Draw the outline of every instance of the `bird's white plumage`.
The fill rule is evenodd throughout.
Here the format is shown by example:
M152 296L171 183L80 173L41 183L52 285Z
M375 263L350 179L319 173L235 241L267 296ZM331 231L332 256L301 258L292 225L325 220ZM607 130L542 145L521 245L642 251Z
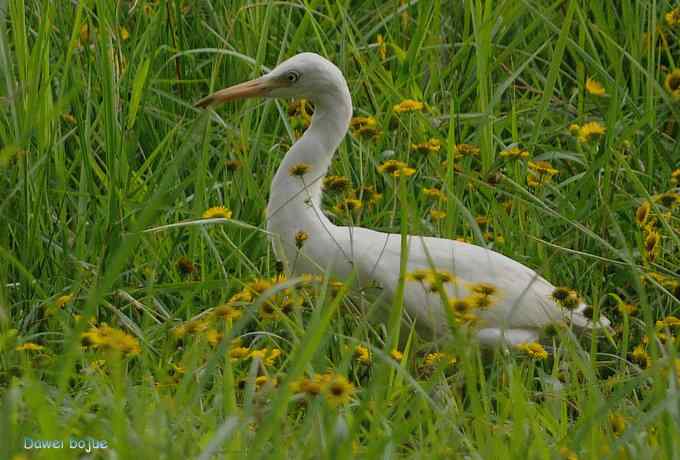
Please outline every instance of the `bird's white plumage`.
M321 210L321 184L335 151L347 132L352 114L352 100L345 80L338 67L314 53L301 53L280 64L268 74L252 82L258 89L257 95L268 97L297 97L311 100L315 107L311 125L286 155L274 178L267 210L268 230L271 234L276 255L285 262L291 274L320 273L343 279L356 272L359 287L377 286L384 300L389 302L398 287L401 255L401 235L380 233L366 228L335 226ZM466 298L475 283L489 283L496 287L492 306L475 311L479 319L477 337L482 344L519 343L536 340L541 329L553 323L568 320L580 327L593 327L592 323L582 315L585 304L570 312L560 308L551 298L554 287L531 269L501 254L478 246L440 238L409 236L407 270L411 272L421 269L446 271L455 275L456 282L443 284L448 298ZM416 322L418 329L439 337L447 333L447 322L440 294L429 290L421 283L406 282L404 294L404 305L407 312ZM309 165L309 171L301 176L291 175L290 168L301 164ZM295 235L304 231L309 237L301 246L296 244ZM602 317L597 325L606 326L609 322ZM221 93L231 100L229 88ZM238 85L239 97L243 97L243 86Z

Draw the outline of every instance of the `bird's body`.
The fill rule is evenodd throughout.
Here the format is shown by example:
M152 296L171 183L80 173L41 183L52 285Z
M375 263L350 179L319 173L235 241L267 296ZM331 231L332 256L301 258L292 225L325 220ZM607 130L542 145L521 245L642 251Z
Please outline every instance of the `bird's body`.
M337 148L347 132L352 114L352 101L345 79L335 65L316 54L302 53L289 59L261 78L220 91L199 102L200 107L239 98L255 96L278 97L301 97L313 101L315 109L311 125L286 155L273 180L267 211L268 228L277 257L284 261L290 274L320 273L343 280L355 273L359 288L373 286L378 288L383 301L392 301L399 283L401 256L401 235L383 233L364 228L333 225L321 208L322 182ZM595 325L581 314L587 305L581 304L569 311L560 307L551 297L555 288L531 269L497 252L467 243L434 237L408 236L407 273L446 273L455 277L438 285L437 290L423 281L407 281L404 288L404 306L407 313L416 323L417 328L436 336L446 335L448 329L447 316L442 299L459 300L473 299L482 285L493 291L487 295L488 305L475 309L477 337L483 345L514 344L536 341L542 328L565 319L584 329ZM601 317L599 324L605 327L609 322ZM438 289L444 289L445 296Z

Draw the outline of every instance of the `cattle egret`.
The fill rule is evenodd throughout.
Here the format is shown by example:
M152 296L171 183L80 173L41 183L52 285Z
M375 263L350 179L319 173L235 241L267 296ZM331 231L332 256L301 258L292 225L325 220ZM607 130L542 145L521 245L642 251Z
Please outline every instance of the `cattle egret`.
M311 101L315 107L310 126L286 154L273 180L267 210L267 228L270 233L276 256L283 261L288 274L322 273L341 280L355 273L359 287L377 286L385 302L393 300L399 286L401 253L401 235L384 233L353 226L337 226L328 219L321 208L322 184L334 154L347 132L353 111L351 96L344 75L333 63L314 53L303 53L286 60L262 77L220 90L197 102L196 107L207 107L234 100L254 97L279 98L303 98ZM515 345L537 341L542 330L551 324L568 322L581 329L608 327L609 321L602 317L596 322L586 317L588 307L571 291L557 289L533 270L497 252L475 245L447 239L409 235L407 239L408 251L406 265L408 274L403 293L403 305L407 316L416 322L416 329L437 337L447 336L451 317L474 324L474 333L482 346ZM571 305L565 308L562 300L570 298Z

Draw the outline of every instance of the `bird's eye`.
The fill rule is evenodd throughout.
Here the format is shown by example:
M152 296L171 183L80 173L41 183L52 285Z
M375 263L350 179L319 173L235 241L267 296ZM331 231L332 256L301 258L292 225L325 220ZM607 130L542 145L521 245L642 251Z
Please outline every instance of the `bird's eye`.
M300 76L298 72L294 71L291 71L286 74L286 79L291 83L293 83L297 82Z

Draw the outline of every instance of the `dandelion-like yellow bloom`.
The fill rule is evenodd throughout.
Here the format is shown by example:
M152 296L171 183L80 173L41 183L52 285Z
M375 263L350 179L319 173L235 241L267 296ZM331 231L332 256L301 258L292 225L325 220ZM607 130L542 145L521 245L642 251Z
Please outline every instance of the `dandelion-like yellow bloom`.
M548 353L540 343L536 342L531 342L517 345L516 348L524 353L528 356L533 359L540 360L544 360L548 358Z
M658 254L660 247L659 248L660 237L659 233L653 230L648 231L644 241L644 247L648 260L653 261Z
M297 248L297 249L301 249L303 246L305 241L307 241L309 237L308 233L302 230L299 230L295 235L295 244Z
M449 299L449 307L456 316L462 316L469 313L473 310L473 305L468 299L460 298Z
M646 201L636 209L635 218L637 224L642 227L646 224L649 219L650 214L651 210L651 203L648 201Z
M206 219L217 218L221 218L228 219L232 217L232 211L222 206L212 207L208 209L202 214L202 218Z
M247 358L250 354L250 349L246 347L244 347L238 346L240 347L235 347L230 349L230 359L235 361Z
M362 202L370 206L377 204L382 198L382 193L378 193L375 186L361 186L356 192L357 196L361 197Z
M350 122L350 127L352 134L356 136L369 137L376 137L380 132L378 127L378 123L376 118L372 116L358 116L352 118Z
M668 26L671 27L675 27L679 25L680 25L680 7L677 7L665 14L665 20Z
M411 144L411 149L421 153L437 153L441 150L442 142L438 139L432 138L427 141L422 143L415 144Z
M474 283L469 286L471 291L478 294L486 296L492 296L498 292L498 288L494 284L490 283L481 282L479 283Z
M403 360L403 353L400 351L396 349L395 349L390 352L390 355L395 361L400 362Z
M263 302L260 308L259 313L261 319L266 321L269 320L277 320L279 317L279 313L274 303L268 300L268 301Z
M434 208L430 210L430 216L433 221L443 220L446 216L447 215L446 211L445 211L438 209L434 209Z
M528 161L528 168L536 173L540 175L553 176L557 175L560 172L552 166L549 162L545 161Z
M218 331L215 329L209 329L206 333L206 338L209 344L214 347L215 346L219 344L223 337L223 334Z
M424 365L427 367L434 367L438 365L443 362L446 362L447 365L452 365L457 362L457 358L446 353L440 352L433 352L427 354L424 359Z
M605 89L601 83L591 78L588 78L585 85L587 92L593 95L598 96L605 96L606 94Z
M480 148L476 145L472 144L463 143L459 144L456 144L454 148L454 158L465 156L479 156L480 152Z
M420 283L424 282L428 279L429 271L430 270L421 269L417 269L416 271L410 272L406 274L406 280L413 281L422 282Z
M40 351L44 349L45 348L41 345L37 344L33 342L26 342L24 343L19 345L15 347L16 352L17 351Z
M668 74L664 83L668 91L673 99L680 99L680 69L673 69L673 71Z
M106 323L98 327L93 327L88 331L82 334L82 340L84 345L94 348L117 351L127 356L133 356L139 354L141 350L139 343L136 338L128 334L121 330L110 327Z
M617 306L617 308L621 314L628 315L634 315L637 311L637 306L631 303L623 302L619 302Z
M581 304L580 298L575 290L565 287L557 287L551 294L552 299L558 304L564 308L571 310L577 307Z
M441 190L441 189L434 187L430 187L432 188L423 188L422 191L423 195L427 198L437 200L446 201L446 196Z
M308 173L311 169L311 165L304 163L299 163L289 168L289 174L292 176L297 177L301 177Z
M625 430L627 421L626 417L618 413L609 414L608 419L613 432L617 436L622 434Z
M259 278L252 281L247 284L247 288L255 295L259 295L271 288L272 288L273 284L269 279Z
M631 353L631 360L642 368L644 369L648 368L651 362L651 358L649 354L645 350L643 345L637 345Z
M325 177L323 181L323 186L324 190L338 192L344 191L350 186L350 182L348 178L344 176L331 175Z
M423 103L419 101L411 99L406 99L398 104L393 106L393 111L396 113L400 113L416 111L422 111L424 107Z
M671 174L671 184L676 185L680 184L680 168L676 168L678 169L673 170Z
M355 390L354 386L345 376L338 374L333 374L322 384L322 391L326 400L331 407L337 407L349 403Z
M62 119L68 123L74 125L78 122L77 121L73 114L69 113L65 113L63 114L62 115Z
M680 194L673 192L666 192L661 194L654 199L667 208L671 208L680 203Z
M59 297L55 300L55 307L59 309L63 308L66 304L71 303L75 297L74 294L67 294Z
M402 171L410 170L403 174L407 176L412 175L415 171L411 168L409 168L407 164L401 161L397 160L387 160L377 167L379 173L384 173L389 174L395 177L398 177ZM414 172L408 172L412 170Z
M680 318L670 315L661 320L656 321L656 328L660 330L661 329L669 328L670 329L680 329Z
M513 146L504 150L500 153L500 157L504 158L513 159L526 159L530 157L528 150L521 148L517 146Z
M122 25L119 29L119 35L122 41L126 41L129 39L130 35L129 31L123 26Z
M381 61L385 61L387 56L387 47L384 38L382 34L378 34L376 38L376 42L378 51L378 54L381 60Z
M349 214L350 213L357 212L363 207L363 203L359 200L355 198L348 198L336 204L334 208L338 213L345 213Z
M585 124L580 127L578 135L578 141L582 143L587 143L596 138L605 134L606 128L600 123L596 121L592 121Z
M371 359L370 354L368 348L360 345L355 347L354 354L355 359L360 363L365 365L369 365L371 363Z
M216 306L212 313L216 317L218 317L226 321L232 321L240 318L242 314L241 310L234 307L229 303Z

